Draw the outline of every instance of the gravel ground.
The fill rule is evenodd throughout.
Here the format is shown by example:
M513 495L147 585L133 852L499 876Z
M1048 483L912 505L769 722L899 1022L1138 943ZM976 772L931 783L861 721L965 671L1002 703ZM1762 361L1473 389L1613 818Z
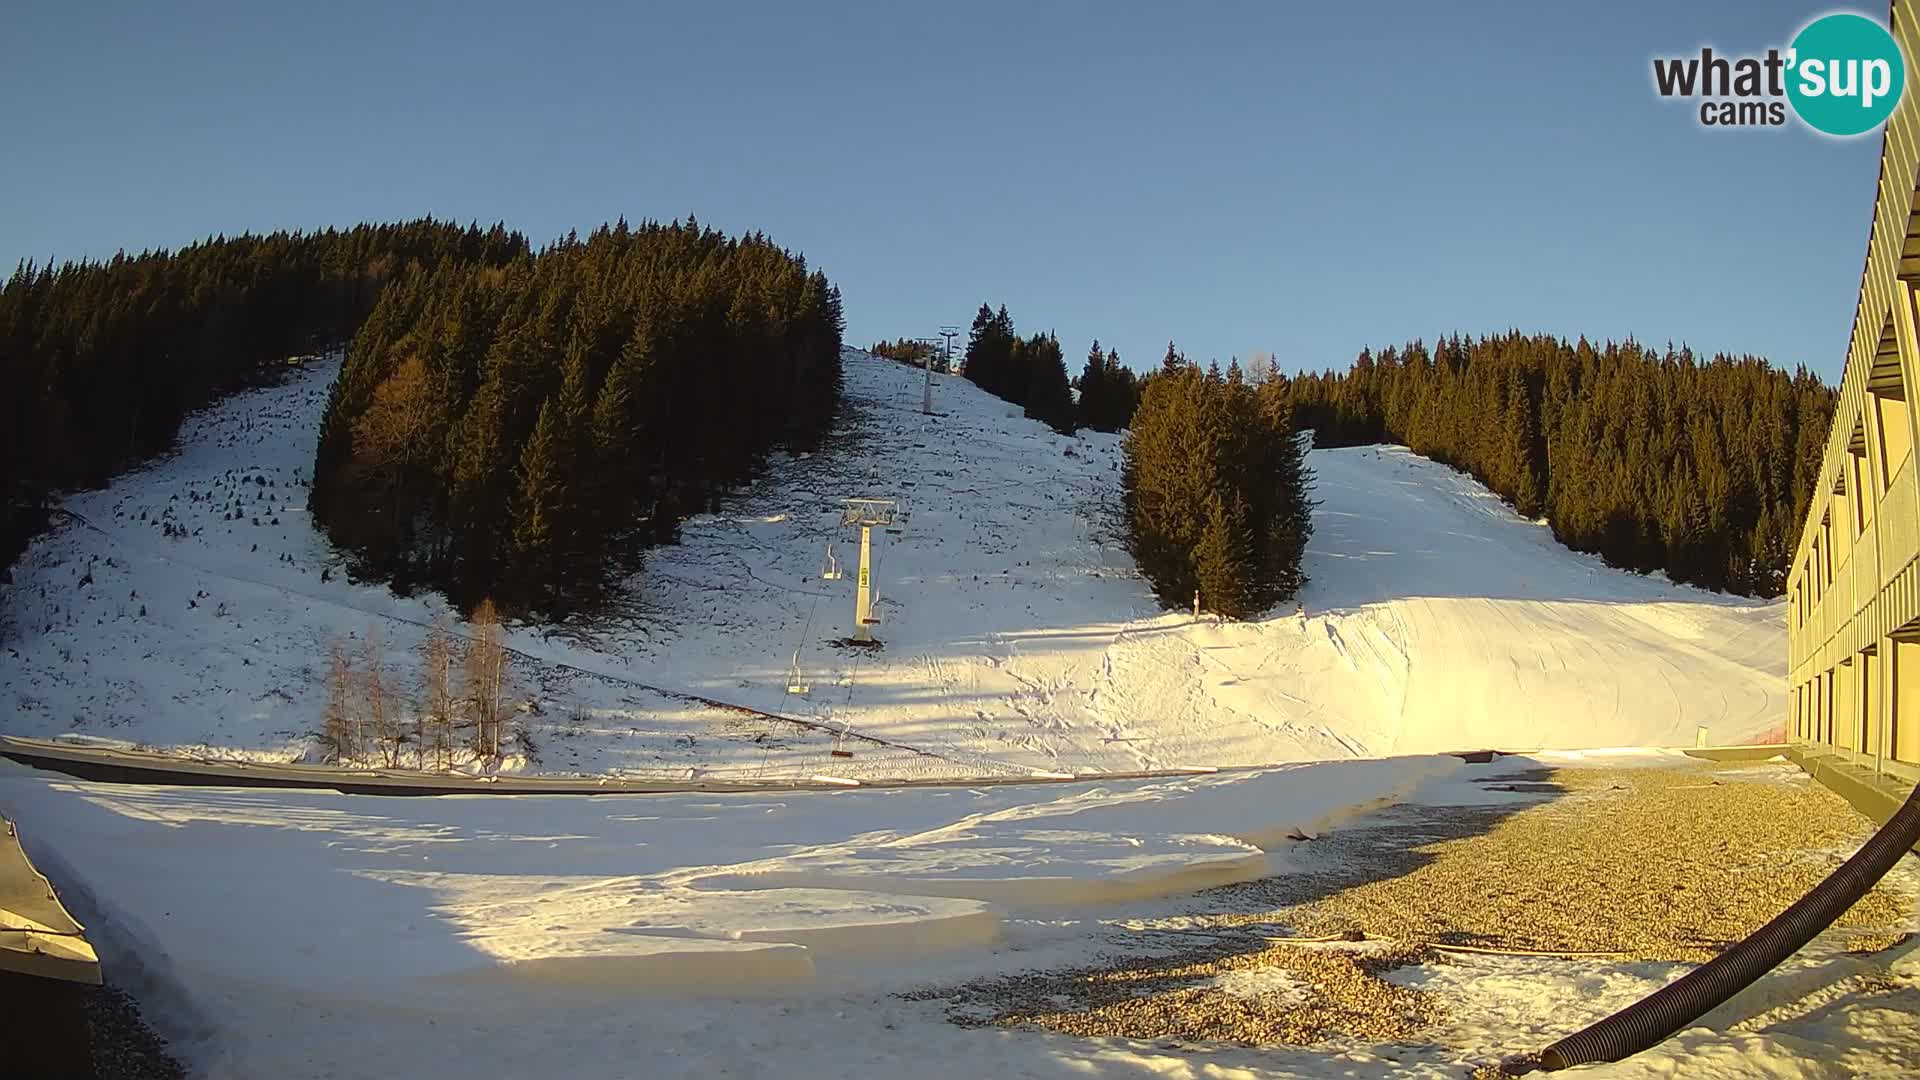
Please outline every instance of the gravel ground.
M946 1000L954 1023L1036 1027L1078 1035L1295 1045L1337 1039L1418 1044L1444 1013L1437 997L1381 978L1396 967L1446 961L1446 947L1579 955L1592 959L1702 961L1756 929L1821 880L1872 833L1871 823L1791 765L1691 762L1654 767L1541 769L1489 778L1486 788L1523 795L1521 800L1493 806L1396 806L1293 850L1296 872L1201 893L1198 913L1135 922L1120 948L1173 949L1156 955L1123 954L1101 967L996 979L915 996ZM1911 924L1916 898L1882 883L1829 930L1856 951L1876 951L1904 938L1898 927ZM1348 938L1348 942L1304 943L1321 935Z
M1309 847L1309 872L1216 891L1271 907L1258 915L1223 915L1217 922L1281 919L1312 935L1359 929L1371 938L1512 950L1617 954L1626 959L1703 962L1761 926L1816 885L1872 834L1871 822L1795 768L1777 763L1739 765L1701 762L1654 768L1572 768L1502 777L1488 786L1552 792L1543 802L1519 811L1500 807L1398 808L1384 827L1336 833ZM1848 943L1856 948L1884 948L1914 901L1882 884L1838 920L1840 932L1878 931Z
M1438 1018L1438 1006L1431 994L1386 982L1380 974L1424 959L1421 950L1299 945L1224 939L1170 956L1122 961L1109 967L1017 976L976 984L946 996L955 1022L968 1026L992 1024L1035 1027L1076 1035L1272 1044L1310 1044L1336 1034L1377 1042L1407 1041ZM1237 975L1257 972L1270 976L1249 987L1222 988Z
M186 1072L166 1051L165 1042L150 1030L142 1019L138 1005L125 993L109 985L90 990L84 1004L92 1041L92 1058L97 1080L185 1080Z

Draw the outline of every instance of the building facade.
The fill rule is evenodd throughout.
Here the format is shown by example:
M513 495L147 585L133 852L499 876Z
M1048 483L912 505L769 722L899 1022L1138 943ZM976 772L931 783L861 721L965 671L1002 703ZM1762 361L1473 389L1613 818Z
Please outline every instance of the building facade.
M1910 68L1908 90L1885 126L1879 180L1858 308L1837 405L1819 477L1788 576L1789 738L1809 751L1832 754L1904 783L1920 780L1920 557L1920 470L1914 459L1915 395L1920 389L1920 231L1920 116ZM1900 0L1892 5L1890 26L1911 64L1920 51L1920 0Z

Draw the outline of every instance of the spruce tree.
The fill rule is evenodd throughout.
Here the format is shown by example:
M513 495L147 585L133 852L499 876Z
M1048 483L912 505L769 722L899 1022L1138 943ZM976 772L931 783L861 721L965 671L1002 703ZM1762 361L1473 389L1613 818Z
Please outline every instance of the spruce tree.
M1162 374L1171 375L1177 375L1186 365L1185 359L1177 350L1174 342L1170 340L1160 369Z
M1264 407L1249 385L1209 377L1189 366L1147 380L1123 445L1122 490L1130 550L1163 606L1185 608L1198 588L1204 606L1235 618L1255 614L1293 595L1305 580L1300 564L1311 529L1310 479L1284 402Z
M1092 344L1077 384L1079 394L1076 409L1079 426L1102 430L1112 430L1105 425L1112 410L1111 394L1106 383L1105 360L1097 338Z
M1033 366L1032 339L1021 339L1017 337L1009 341L997 385L992 389L996 395L1013 404L1024 406L1033 382Z
M1046 423L1061 434L1072 434L1076 426L1076 413L1063 357L1057 338L1050 334L1033 336L1026 344L1025 352L1030 372L1028 389L1025 398L1025 415Z
M513 581L524 604L548 613L562 610L560 566L570 482L563 459L563 409L558 399L550 399L542 407L533 432L522 451L516 474L517 485L512 524Z
M1104 364L1104 376L1108 391L1108 402L1102 417L1101 430L1118 431L1126 428L1130 423L1140 397L1140 381L1132 370L1124 366L1117 351L1109 348Z
M992 309L982 302L970 328L968 342L963 358L962 374L967 379L983 389L991 391L991 385L994 381L993 374L990 369L994 355L992 340L994 331L994 317Z
M1242 618L1251 613L1252 590L1248 578L1255 569L1245 501L1238 491L1209 493L1205 506L1206 520L1193 555L1194 577L1202 609L1234 619Z

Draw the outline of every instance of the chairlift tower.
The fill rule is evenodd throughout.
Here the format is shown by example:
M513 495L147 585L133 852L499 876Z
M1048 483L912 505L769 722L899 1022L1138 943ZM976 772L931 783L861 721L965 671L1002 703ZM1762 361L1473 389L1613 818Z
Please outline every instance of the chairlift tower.
M871 626L879 621L872 616L871 565L871 528L875 526L889 527L895 520L896 504L894 500L860 498L843 499L842 525L859 525L861 529L860 560L856 592L855 627L852 640L862 642L872 642Z
M931 367L933 339L922 339L928 346L925 358L926 372L926 384L923 397L923 414L932 415L932 400ZM942 354L944 371L948 373L952 371L951 357L953 339L959 331L958 326L941 326L940 337L944 344Z
M960 327L953 325L943 325L940 329L940 336L944 342L943 360L945 365L945 371L951 375L953 371L952 361L954 340L960 331Z
M935 338L917 338L916 343L922 346L923 358L923 366L925 373L922 410L923 414L932 415L932 398L931 365Z

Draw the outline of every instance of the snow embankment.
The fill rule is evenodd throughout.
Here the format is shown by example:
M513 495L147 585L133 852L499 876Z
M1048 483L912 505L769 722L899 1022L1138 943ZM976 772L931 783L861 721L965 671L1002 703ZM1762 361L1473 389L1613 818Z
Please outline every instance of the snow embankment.
M688 520L680 545L654 549L623 606L645 618L513 629L514 677L528 735L507 770L695 778L954 778L1260 764L1489 747L1513 749L1685 745L1750 741L1780 728L1785 606L1726 597L1610 569L1562 547L1466 477L1394 447L1313 452L1319 502L1303 603L1242 624L1159 611L1119 539L1119 437L1092 433L1063 438L956 377L936 377L936 417L920 415L921 372L849 350L844 420L820 453L778 457L721 512ZM82 520L39 539L17 565L0 607L12 635L0 657L0 696L7 734L98 737L219 756L285 760L311 754L322 705L326 645L376 637L389 672L409 684L423 628L445 605L352 581L304 513L306 473L332 367L317 364L281 385L237 396L187 422L178 454L65 503ZM879 652L836 646L850 630L859 535L839 524L841 498L894 498L900 520L874 535ZM681 691L825 725L808 730L657 692Z

